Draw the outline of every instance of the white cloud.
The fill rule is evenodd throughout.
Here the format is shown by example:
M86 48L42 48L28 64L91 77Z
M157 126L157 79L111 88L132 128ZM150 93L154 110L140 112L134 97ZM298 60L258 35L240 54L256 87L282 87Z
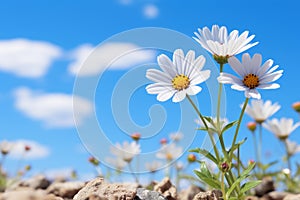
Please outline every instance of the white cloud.
M12 73L18 76L33 78L43 77L52 63L56 59L62 55L62 51L59 47L47 42L39 41L34 41L26 39L12 39L10 40L4 40L0 41L0 70L7 72Z
M145 17L151 19L156 18L159 14L159 10L157 6L150 4L148 5L146 5L143 9L143 13Z
M153 63L156 59L156 55L155 51L147 49L140 49L141 47L131 43L125 43L107 43L96 48L95 48L88 44L81 45L71 53L71 57L74 61L69 66L69 73L76 74L80 71L79 76L89 76L96 75L104 69L106 69L109 65L109 69L124 69L136 66L139 64ZM85 67L81 68L83 62Z
M30 160L43 158L47 157L50 153L50 150L45 146L34 141L28 140L18 140L14 141L11 141L13 145L12 149L8 154L10 158L17 159L25 159ZM30 148L30 150L25 152L25 146L29 146Z
M73 97L76 102L77 110L79 113L77 121L79 125L84 119L86 117L92 113L92 103L89 101L80 97L76 96L69 95L61 93L46 93L36 92L29 89L29 88L22 87L17 89L16 89L14 93L16 98L15 103L15 107L29 117L33 119L39 120L43 122L46 126L53 127L71 127L75 125L73 115Z

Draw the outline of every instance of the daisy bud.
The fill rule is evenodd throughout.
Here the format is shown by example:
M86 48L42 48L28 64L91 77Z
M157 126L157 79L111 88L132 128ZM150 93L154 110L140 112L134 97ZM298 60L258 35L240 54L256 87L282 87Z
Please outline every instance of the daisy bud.
M24 148L26 152L27 152L31 150L31 147L27 145L24 147Z
M248 162L248 165L250 165L256 162L252 159L251 158Z
M195 162L197 158L196 157L194 154L189 154L187 160L188 158L188 162L191 163Z
M131 138L135 141L139 141L141 137L141 134L139 133L133 133L131 136Z
M74 179L76 179L78 176L76 171L74 170L72 170L71 174L71 178Z
M292 108L293 106L293 108L296 112L300 113L300 102L297 102L293 103Z
M291 172L290 169L286 168L282 170L282 174L283 173L286 175L290 175Z
M256 129L256 123L254 122L250 122L247 124L247 128L252 132L254 132Z
M162 138L160 141L161 146L162 145L166 145L168 141L166 138Z
M87 160L89 160L89 162L95 166L98 166L99 165L99 161L94 157L91 157Z
M230 168L228 164L229 163L224 162L223 163L222 162L220 166L223 173L224 172L228 172L229 168Z
M30 171L31 169L31 165L26 165L25 167L25 171Z
M17 172L17 176L18 176L20 177L24 175L24 172L20 170Z

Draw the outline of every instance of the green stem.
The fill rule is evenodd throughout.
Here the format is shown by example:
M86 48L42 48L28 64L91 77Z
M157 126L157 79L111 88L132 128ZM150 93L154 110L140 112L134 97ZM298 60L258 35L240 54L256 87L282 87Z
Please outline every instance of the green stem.
M237 163L238 177L240 177L240 147L238 147L237 152L237 159L238 157Z
M291 157L288 151L288 144L286 139L284 142L286 150L287 158L288 169L291 171L291 162L290 157Z
M253 137L254 149L255 149L256 163L258 163L258 166L260 166L260 158L257 144L257 140L256 135L254 130L252 133ZM256 175L258 175L257 172L257 167L255 167L254 170Z
M137 176L133 171L131 164L131 163L128 164L129 168L129 169L132 175L135 179L136 183L139 184L139 181Z
M224 178L225 174L226 173L222 172L221 179L221 188L222 192L223 200L226 200L226 196L225 183Z
M263 124L259 123L259 140L258 153L259 151L258 156L259 166L263 166L262 163L261 157L262 153L262 125ZM263 167L261 171L263 173L261 174L265 174Z
M218 97L217 108L217 124L219 128L220 116L220 110L221 104L222 88L222 83L219 83ZM223 71L223 64L220 64L220 73L224 72Z
M233 147L235 145L237 138L239 130L243 116L249 100L249 98L246 98L246 99L243 106L242 110L240 114L238 122L234 136L234 137L231 147ZM230 155L231 160L232 158L233 150Z
M219 154L213 139L212 135L211 134L213 133L210 133L209 128L205 120L200 111L194 103L189 95L186 95L187 98L200 118L202 122L207 130L211 141L213 145L214 150L218 161L219 161Z

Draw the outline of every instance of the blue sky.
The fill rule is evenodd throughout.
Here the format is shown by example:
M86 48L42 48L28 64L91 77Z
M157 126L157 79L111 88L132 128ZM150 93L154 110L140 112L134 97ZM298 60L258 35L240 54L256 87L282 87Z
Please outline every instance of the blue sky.
M0 139L15 140L32 140L46 147L45 153L46 157L25 161L33 165L33 173L42 171L74 168L81 174L87 174L94 171L87 161L89 154L84 150L76 130L72 122L60 120L70 116L70 99L72 94L75 77L70 66L75 63L80 51L88 51L111 36L130 29L146 27L161 27L171 29L192 37L195 30L204 26L210 27L214 24L225 25L230 30L236 29L241 32L247 30L256 35L254 40L260 43L248 51L250 54L261 53L264 61L271 58L284 70L284 75L279 81L281 89L271 91L262 91L263 100L269 99L280 104L283 108L274 116L279 117L289 117L299 120L298 116L291 108L292 103L300 100L299 91L299 51L300 41L298 37L300 29L297 25L300 15L298 11L299 3L294 1L283 1L275 0L271 2L254 0L250 2L234 1L172 1L168 0L162 1L157 0L99 1L94 0L88 1L15 1L1 2L0 11L0 59L0 64L8 67L0 67L0 79L3 84L0 85L0 122ZM104 74L101 87L97 90L96 103L97 114L99 118L107 113L111 112L104 100L109 101L113 87L116 83L129 69L118 68L108 71ZM151 105L157 103L154 96L147 95L142 87L132 97L131 113L134 121L142 125L148 124L147 110ZM234 121L238 116L240 109L238 105L243 102L243 94L226 87L228 118ZM272 152L272 160L282 155L283 149L273 147L279 145L273 135L264 130L264 151ZM108 117L105 122L107 128L106 133L113 142L128 139L118 128L112 118ZM245 157L249 159L253 157L251 136L244 148L246 149ZM204 91L197 99L204 104L209 104L209 95L205 86ZM167 126L157 138L166 137L169 132L176 131L174 126ZM168 110L179 110L179 105L169 102L161 104ZM44 104L45 98L55 100L60 99L58 105ZM295 130L291 137L294 141L300 141L299 130ZM205 114L210 114L210 107L199 104ZM17 161L11 159L6 162L7 166L14 166ZM249 132L244 129L239 137L250 136ZM25 50L18 51L13 45L23 45ZM169 122L178 123L178 118L170 117ZM89 108L89 102L84 102L82 109ZM202 140L203 135L198 135L195 141ZM20 62L29 60L26 65L21 65ZM251 120L245 116L244 122ZM145 149L153 147L145 145ZM17 54L5 53L10 51ZM24 52L28 53L23 59ZM198 144L194 141L193 146Z

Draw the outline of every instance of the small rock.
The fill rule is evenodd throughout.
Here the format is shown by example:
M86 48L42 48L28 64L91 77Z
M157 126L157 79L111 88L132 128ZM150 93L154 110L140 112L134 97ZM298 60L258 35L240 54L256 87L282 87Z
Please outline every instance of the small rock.
M136 196L134 200L168 200L165 198L159 193L155 191L152 191L141 188L139 188L138 187Z
M193 200L194 196L200 192L204 192L205 191L201 188L195 185L191 185L191 186L186 189L187 190L182 190L178 195L178 199L183 200Z
M84 187L74 196L74 200L88 200L92 198L95 199L97 198L103 200L132 200L135 198L137 191L137 185L132 183L114 183L110 184L104 182L103 178L97 178L91 181Z
M275 200L283 200L284 198L285 197L291 193L284 192L274 191L271 192L266 195L270 198L268 199Z
M300 194L290 194L286 196L285 196L283 200L300 200Z
M154 186L154 191L156 191L160 193L168 200L176 200L177 198L177 191L175 186L173 185L168 177L166 177L160 182Z
M73 182L55 182L50 185L47 189L47 193L49 194L53 194L60 197L65 198L73 198L75 194L76 194L85 186L85 182L75 181Z
M258 185L255 189L255 194L256 196L261 197L270 192L271 192L275 190L274 181L273 182L272 177L264 177L261 184Z
M221 199L222 195L222 192L219 190L211 190L213 191L201 192L200 192L196 195L195 196L193 199L194 200L217 200Z
M249 196L244 199L246 200L259 200L259 198L255 196Z
M95 194L90 195L87 199L84 200L103 200L103 198Z
M50 181L43 175L39 175L35 176L26 180L22 180L15 183L6 189L6 191L20 190L20 189L24 187L28 188L37 189L45 189L50 185Z
M18 191L9 191L1 194L0 196L0 200L63 200L62 198L54 196L55 195L48 195L42 190L20 190Z

